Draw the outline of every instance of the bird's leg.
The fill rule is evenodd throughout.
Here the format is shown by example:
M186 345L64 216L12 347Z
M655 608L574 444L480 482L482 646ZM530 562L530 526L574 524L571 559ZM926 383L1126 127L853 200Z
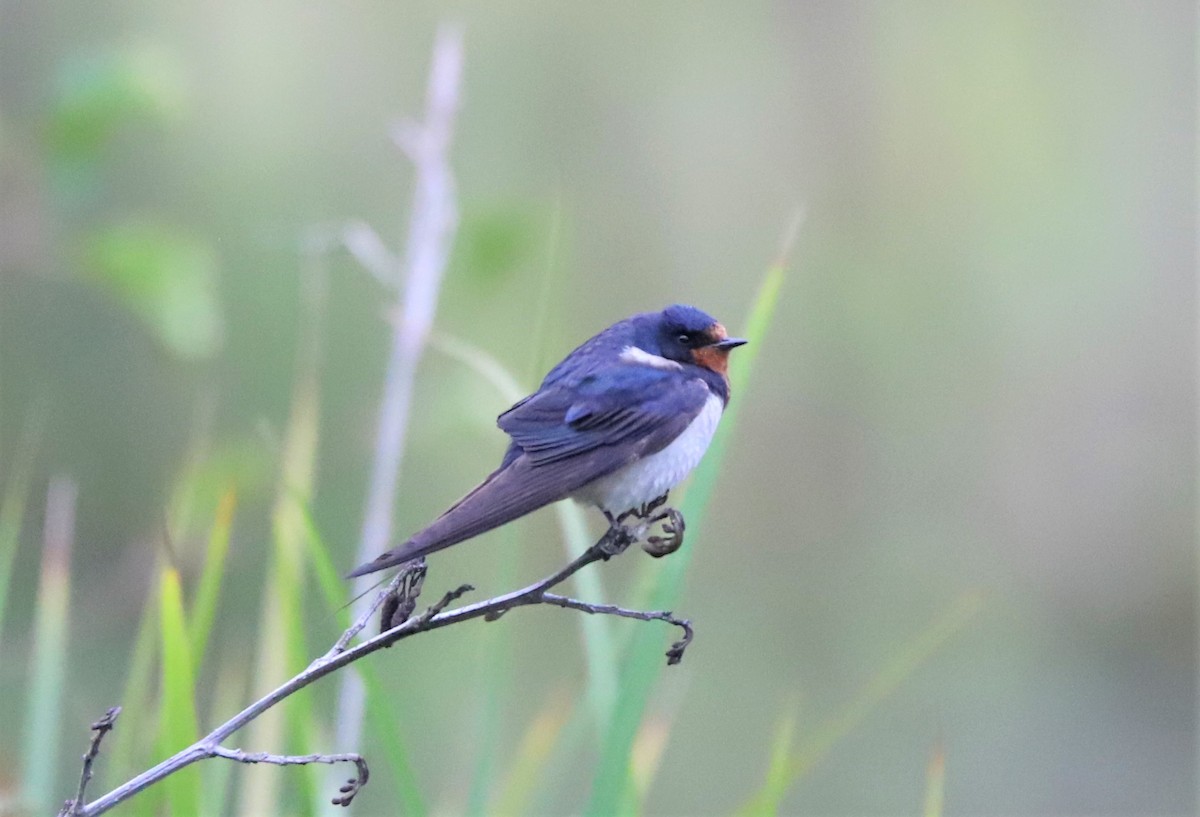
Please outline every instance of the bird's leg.
M668 508L649 520L651 524L659 521L663 521L662 531L668 536L650 536L642 546L644 551L653 557L660 558L676 551L683 545L685 526L685 521L681 512L673 508Z
M640 508L632 508L619 514L613 519L612 515L606 512L612 526L623 526L626 521L630 519L641 519Z
M643 519L648 519L654 511L663 506L668 501L668 493L665 493L660 496L642 505L639 511L639 517Z
M652 513L657 509L665 504L668 498L668 493L664 494L646 503L623 512L615 517L608 511L604 511L605 515L610 523L610 525L618 524L622 524L629 519L648 520Z

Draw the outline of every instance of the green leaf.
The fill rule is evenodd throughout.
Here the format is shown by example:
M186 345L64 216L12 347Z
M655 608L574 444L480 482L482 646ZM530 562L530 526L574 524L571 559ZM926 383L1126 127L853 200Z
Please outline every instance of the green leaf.
M166 225L139 221L129 221L97 232L86 244L82 265L88 278L107 291L140 318L167 350L184 359L201 359L211 357L221 346L222 319L216 291L216 259L210 248L202 242Z
M528 263L536 251L538 217L527 207L516 205L501 205L482 210L467 210L454 243L454 266L468 274L477 281L494 283L510 275Z
M50 151L54 161L76 165L82 162L93 161L122 127L132 123L165 122L179 119L186 106L185 84L180 62L165 50L151 47L137 47L66 60L62 65L51 102L47 134Z

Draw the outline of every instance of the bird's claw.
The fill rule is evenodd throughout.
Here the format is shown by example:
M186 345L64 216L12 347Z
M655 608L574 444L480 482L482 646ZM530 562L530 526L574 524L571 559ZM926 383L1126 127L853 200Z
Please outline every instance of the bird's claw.
M605 559L623 552L645 528L663 521L662 531L666 536L650 536L642 545L643 549L657 559L674 552L682 546L685 525L683 516L677 509L669 508L655 513L666 504L669 496L665 493L651 501L614 516L608 511L604 512L610 526L608 533L597 546ZM631 528L625 523L632 519L642 523Z
M684 537L685 521L681 512L673 508L669 508L651 519L650 523L663 521L662 529L666 536L650 536L642 546L644 551L655 558L660 558L675 552L682 546Z
M639 516L644 519L648 519L653 512L664 505L668 499L668 494L665 493L660 496L643 505L640 510Z

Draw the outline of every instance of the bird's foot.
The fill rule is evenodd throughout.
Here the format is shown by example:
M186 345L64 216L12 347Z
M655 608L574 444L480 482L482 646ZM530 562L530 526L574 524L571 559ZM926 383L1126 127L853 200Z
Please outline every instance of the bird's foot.
M662 530L667 536L650 536L642 546L644 551L655 558L660 558L675 552L682 546L684 538L685 520L681 512L673 508L669 508L647 520L651 524L662 521Z
M594 547L598 549L603 559L606 560L623 552L635 541L635 537L630 530L623 525L619 518L611 524L609 529L601 539Z
M643 545L644 550L657 558L678 550L682 543L684 524L682 513L671 508L655 513L667 503L668 495L665 493L651 501L616 515L607 510L603 511L609 523L609 530L597 546L606 559L622 552L643 535L647 529L658 522L664 522L662 530L667 536L651 536Z

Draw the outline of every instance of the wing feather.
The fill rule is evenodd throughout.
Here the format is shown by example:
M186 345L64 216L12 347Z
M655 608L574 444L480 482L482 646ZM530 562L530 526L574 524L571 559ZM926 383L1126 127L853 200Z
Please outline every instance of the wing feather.
M397 547L351 572L352 577L384 569L469 539L555 501L569 497L584 486L668 445L690 424L704 406L710 391L703 381L676 371L623 364L579 379L562 378L521 401L498 418L498 425L513 439L500 468L423 530Z

